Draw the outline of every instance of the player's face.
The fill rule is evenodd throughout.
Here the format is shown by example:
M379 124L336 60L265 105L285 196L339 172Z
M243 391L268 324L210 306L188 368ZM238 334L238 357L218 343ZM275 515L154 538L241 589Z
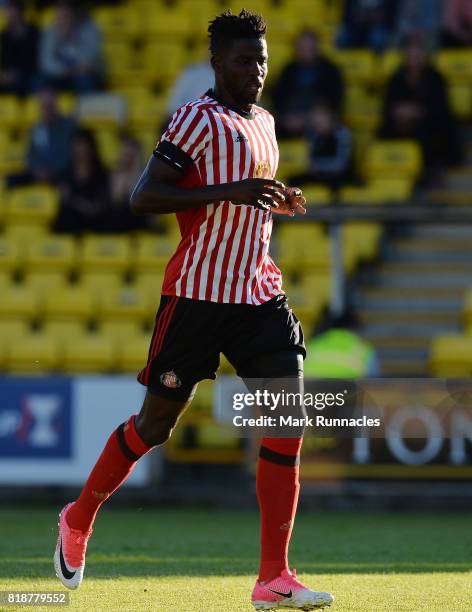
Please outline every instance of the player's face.
M256 103L260 100L267 72L267 65L268 57L266 40L262 39L236 39L229 48L225 49L214 62L214 66L217 78L223 87L238 105L244 106Z

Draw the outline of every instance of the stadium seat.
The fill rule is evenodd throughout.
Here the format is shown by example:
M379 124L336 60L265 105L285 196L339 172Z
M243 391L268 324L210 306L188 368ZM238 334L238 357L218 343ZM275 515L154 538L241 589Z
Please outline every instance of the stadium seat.
M22 129L29 128L35 123L40 120L40 111L39 102L37 96L32 95L24 99L21 109L21 125ZM75 95L71 93L63 93L58 95L57 102L58 107L61 113L68 115L74 112L76 101Z
M403 202L412 197L414 184L410 179L401 177L393 177L391 178L382 178L378 179L374 178L368 183L367 188L378 195L380 202Z
M434 59L436 66L450 83L459 84L459 83L472 85L472 49L456 49L452 50L444 50L437 53Z
M22 253L21 243L10 236L0 234L0 272L9 273L16 272L23 258L21 257Z
M75 239L70 236L51 235L44 237L32 242L33 243L26 245L25 271L30 272L61 272L65 274L69 273L76 265L77 253L77 247Z
M304 140L294 140L292 141L281 141L279 144L279 163L277 176L283 181L287 180L292 175L306 171L309 159L308 154L308 143Z
M338 198L341 203L346 204L375 204L383 202L383 194L378 190L374 189L369 185L365 186L348 186L342 187L339 191Z
M138 36L141 31L141 18L139 12L126 7L118 7L99 7L93 10L93 18L102 30L106 40L117 40L122 41L128 39L132 39Z
M469 119L472 115L472 85L468 84L451 84L448 89L450 104L455 115L464 120Z
M31 272L26 274L23 281L26 287L27 287L33 291L37 297L40 304L42 304L49 293L68 287L67 274L61 271L49 271L45 272L41 271Z
M386 51L380 56L378 60L379 64L376 74L380 83L386 82L392 75L400 66L403 60L402 53L397 50L391 49Z
M154 80L162 87L169 85L177 77L181 70L185 67L187 60L191 61L192 58L188 58L187 50L179 39L166 40L157 36L151 39L146 46L144 50L144 66L148 73L153 75Z
M373 222L351 223L345 223L343 232L344 246L347 253L351 253L357 260L370 260L377 256L379 248L379 244L382 233L382 226Z
M57 344L59 351L62 352L66 344L72 342L74 338L79 338L87 331L86 327L82 321L74 320L66 320L58 319L60 320L48 319L43 325L41 329L43 334L52 338Z
M94 333L86 333L66 340L63 347L61 361L61 369L67 373L103 373L110 372L113 368L116 358L112 341L108 337L96 332Z
M100 322L99 329L100 333L110 338L115 344L115 346L122 346L134 337L143 333L143 326L139 321L133 320L124 320L120 319L103 320Z
M149 12L146 16L144 25L146 34L149 40L166 40L179 41L182 46L188 39L192 29L191 19L188 13L181 10L178 5L174 7L169 6ZM167 58L155 58L159 61L165 61Z
M142 333L132 335L126 339L126 342L121 343L117 351L117 362L116 367L119 372L136 374L146 365L151 337L149 333Z
M12 95L0 95L0 129L13 129L19 126L21 119L21 106L18 98Z
M346 123L354 129L376 130L380 123L382 110L381 107L382 101L380 96L376 93L367 92L365 88L356 85L348 88L347 87L344 106Z
M134 321L144 323L148 317L150 308L149 305L148 294L139 287L130 285L119 287L115 292L104 294L100 305L99 316L101 321L121 320L129 322ZM154 311L157 305L153 305Z
M10 133L5 131L6 132L0 132L0 175L6 175L23 171L25 167L27 144L27 139L18 135L13 138Z
M153 323L159 304L164 276L164 271L159 272L151 272L141 273L136 276L132 285L147 296L148 310L148 321Z
M40 374L55 370L59 364L59 353L57 344L54 338L40 332L34 332L20 336L16 341L10 344L7 356L6 366L7 370L17 373Z
M269 57L268 66L269 70L267 78L267 83L271 84L271 83L275 82L284 68L292 58L293 51L290 45L285 42L280 42L280 37L272 36L269 33L268 40Z
M311 206L326 205L332 203L333 196L331 190L327 187L323 185L317 184L307 184L309 185L304 185L302 189L304 197L306 198L307 202L306 207Z
M133 263L133 269L137 274L142 273L163 272L171 256L175 252L176 246L176 240L172 236L142 233L135 238L137 243L135 251L135 257Z
M275 259L277 265L282 268L283 272L289 271L318 269L325 270L329 268L330 264L330 255L328 239L320 226L312 223L294 222L290 223L282 222L275 235L277 250L277 255Z
M472 289L469 289L466 293L465 297L464 306L464 321L468 329L472 329Z
M61 287L51 292L45 296L43 307L43 317L45 321L50 319L61 320L75 320L84 322L90 320L93 314L93 300L91 295L83 290L83 288L79 285Z
M8 346L10 342L14 342L19 338L30 333L31 327L28 322L21 318L17 319L6 319L0 318L0 342L4 343Z
M46 226L36 225L10 224L5 226L4 235L21 244L31 243L46 238L49 234L48 228Z
M135 97L129 101L129 122L133 130L138 130L142 129L148 132L154 128L156 132L160 129L167 114L167 100L165 96L158 97L148 95L141 97Z
M110 129L117 128L125 124L127 117L127 106L126 101L121 95L114 93L98 93L96 94L88 94L78 98L76 108L76 118L82 125L90 129Z
M16 320L31 321L38 315L39 300L35 291L31 288L23 284L11 284L2 289L2 293L0 301L0 320Z
M432 376L439 377L458 377L469 378L472 374L472 335L462 335L444 334L433 339L430 351L430 371Z
M97 144L101 158L106 166L110 169L114 169L120 153L120 141L117 130L113 128L101 128L94 131Z
M375 80L376 72L376 66L374 53L366 49L357 49L353 50L336 51L332 58L341 70L347 82L352 82L357 85L362 84L370 84Z
M122 285L123 281L122 274L115 272L94 272L93 271L83 273L80 277L78 285L82 290L90 295L93 301L94 308L97 308L105 295L109 294L117 290Z
M420 147L416 142L407 140L386 140L373 143L369 148L366 156L365 171L367 179L389 177L396 177L400 176L414 180L419 176L422 166L422 157Z
M8 199L8 204L6 212L6 223L14 225L23 225L48 226L55 217L57 213L59 204L59 196L58 192L55 188L44 185L35 185L37 186L19 187L11 190Z
M128 269L130 264L130 244L128 236L98 235L88 235L83 238L80 250L79 259L79 263L82 273L87 272L101 273L106 272L113 272L122 273Z

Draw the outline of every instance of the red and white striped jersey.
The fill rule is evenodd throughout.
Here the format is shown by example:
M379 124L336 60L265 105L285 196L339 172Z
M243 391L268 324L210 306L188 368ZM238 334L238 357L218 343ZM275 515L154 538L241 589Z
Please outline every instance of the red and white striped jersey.
M261 304L283 292L281 273L268 254L272 227L272 213L246 205L236 205L228 201L220 201L191 210L176 213L181 233L181 241L167 266L162 290L162 294L223 303L243 303L255 305ZM272 114L255 105L250 116L245 116L214 99L209 92L200 98L183 106L175 113L156 150L162 158L182 169L183 177L179 185L185 187L220 184L255 177L273 179L276 174L279 157ZM172 155L175 150L181 157ZM186 165L186 158L192 162Z

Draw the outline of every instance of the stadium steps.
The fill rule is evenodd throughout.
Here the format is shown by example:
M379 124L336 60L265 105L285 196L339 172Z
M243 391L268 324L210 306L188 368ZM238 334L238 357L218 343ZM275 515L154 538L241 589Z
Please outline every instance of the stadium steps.
M361 335L371 342L375 348L380 362L382 374L386 376L404 376L411 377L428 375L428 361L431 339L440 333L457 333L461 328L465 290L472 285L472 227L455 225L439 226L415 225L401 230L386 241L383 251L383 259L373 267L364 269L359 275L357 289L353 295L353 304L358 314Z

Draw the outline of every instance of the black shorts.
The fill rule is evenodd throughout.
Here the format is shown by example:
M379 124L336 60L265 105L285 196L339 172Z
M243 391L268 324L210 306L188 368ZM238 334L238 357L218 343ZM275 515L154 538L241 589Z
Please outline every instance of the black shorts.
M240 377L252 378L249 362L259 356L291 350L306 357L303 334L300 323L289 307L285 295L280 295L259 306L243 304L224 304L170 296L162 296L149 349L147 366L140 371L136 379L148 388L150 392L169 396L168 391L182 387L182 391L191 388L199 381L205 379L215 379L221 352L234 367ZM294 372L277 372L276 376L292 375Z

